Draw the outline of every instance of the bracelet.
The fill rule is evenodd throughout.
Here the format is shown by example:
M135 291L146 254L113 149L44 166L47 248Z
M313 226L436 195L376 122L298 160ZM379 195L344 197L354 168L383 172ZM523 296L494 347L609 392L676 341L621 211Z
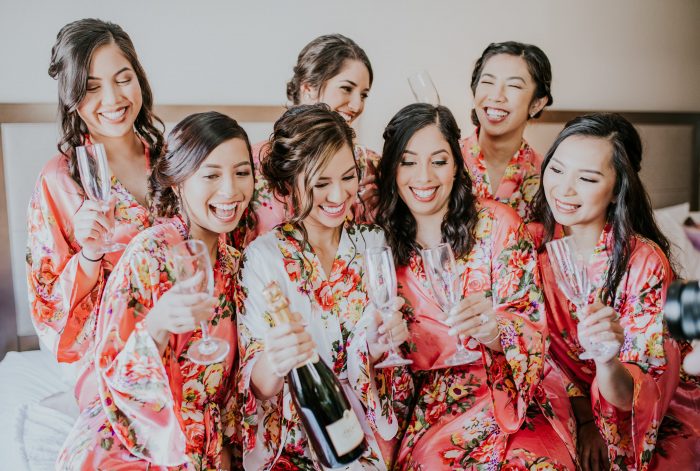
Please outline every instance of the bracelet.
M97 259L92 259L86 256L82 250L81 249L80 253L82 257L88 261L95 263L99 262L103 259L104 259L105 254L104 253Z

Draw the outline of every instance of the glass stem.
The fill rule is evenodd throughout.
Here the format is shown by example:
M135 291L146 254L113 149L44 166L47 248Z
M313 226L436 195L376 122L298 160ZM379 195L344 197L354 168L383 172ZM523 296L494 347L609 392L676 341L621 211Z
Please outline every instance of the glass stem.
M202 341L205 342L209 342L210 339L208 327L208 322L206 321L201 321L200 324L201 329L202 333Z
M391 353L394 355L397 355L396 348L395 343L394 345L393 335L391 331L391 329L390 328L388 333L389 337L391 349ZM386 322L387 317L388 317L386 312L382 311L382 317Z

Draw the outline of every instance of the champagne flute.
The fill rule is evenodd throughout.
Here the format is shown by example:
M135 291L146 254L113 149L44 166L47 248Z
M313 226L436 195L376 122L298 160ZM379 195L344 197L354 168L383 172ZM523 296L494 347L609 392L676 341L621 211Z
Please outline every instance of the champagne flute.
M112 242L112 238L114 225L114 213L110 214L111 175L103 144L93 144L91 145L79 146L75 148L80 176L83 188L88 198L98 203L101 210L106 216L111 225L105 233L102 239L99 243L99 250L103 253L117 252L123 250L126 246L125 244Z
M546 244L551 266L558 286L563 293L575 306L580 323L584 318L584 310L587 305L591 287L587 264L577 250L575 242L572 236L568 236L551 241ZM584 342L578 335L579 342L584 350L579 356L580 359L593 359L602 355L608 355L619 348L619 342L612 340L594 343L588 341Z
M383 318L386 322L393 311L393 303L397 293L397 283L392 251L390 247L386 246L368 248L365 254L366 267L369 279L368 291L373 304L380 312ZM383 368L399 366L411 364L412 360L403 358L396 350L391 331L389 331L391 349L386 359L380 363L374 364L375 368Z
M422 103L428 103L436 106L440 105L440 100L438 92L431 77L427 71L423 70L408 77L409 85L417 102Z
M448 243L441 243L434 247L422 251L424 267L436 300L442 309L448 316L451 309L458 304L461 298L460 278L452 249ZM471 363L481 358L481 353L465 348L459 335L457 335L456 352L444 362L450 366L456 366ZM470 348L474 344L470 341Z
M193 294L205 292L213 297L214 289L214 277L208 249L201 240L186 240L176 245L173 249L173 257L177 282L183 283L185 292ZM207 365L223 361L230 351L230 345L225 340L209 336L208 321L201 321L200 325L202 332L202 338L192 343L189 348L187 354L188 358L196 364ZM202 281L196 285L188 281L199 275Z

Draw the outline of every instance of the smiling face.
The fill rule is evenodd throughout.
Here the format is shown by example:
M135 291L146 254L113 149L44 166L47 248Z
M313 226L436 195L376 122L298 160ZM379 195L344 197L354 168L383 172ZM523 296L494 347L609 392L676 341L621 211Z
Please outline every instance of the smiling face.
M546 199L556 222L566 227L601 232L605 224L608 206L614 201L614 189L616 181L616 172L612 163L612 145L608 140L594 137L582 136L571 136L561 142L544 171L542 182Z
M508 54L497 54L486 61L483 68L474 93L474 106L480 124L481 130L494 137L518 133L521 137L529 115L539 112L546 105L546 98L541 98L533 101L536 85L528 69L526 61L521 57Z
M455 162L449 144L442 134L437 126L433 124L425 127L416 132L410 139L402 156L397 171L397 187L401 198L410 210L417 222L423 217L446 214L456 172Z
M91 59L85 96L78 106L77 111L81 119L85 122L90 134L98 139L123 137L133 133L133 126L141 109L143 100L140 84L132 66L116 44L110 43L96 49Z
M307 230L315 227L321 229L337 228L341 226L349 213L356 198L358 189L357 169L353 153L349 146L343 145L339 151L331 157L325 169L311 179L312 191L312 208L310 214L302 221ZM304 175L298 175L296 191L299 196L307 193L304 183ZM306 205L305 196L300 198L302 208Z
M194 237L205 241L231 231L236 227L253 194L254 180L247 146L244 140L237 138L225 141L215 148L202 163L193 175L188 178L181 186L181 196L186 213L190 220L190 229Z
M325 82L321 87L320 92L304 84L301 88L302 93L301 104L325 103L333 110L339 113L350 125L363 111L370 88L370 76L367 68L360 60L346 60L339 73Z

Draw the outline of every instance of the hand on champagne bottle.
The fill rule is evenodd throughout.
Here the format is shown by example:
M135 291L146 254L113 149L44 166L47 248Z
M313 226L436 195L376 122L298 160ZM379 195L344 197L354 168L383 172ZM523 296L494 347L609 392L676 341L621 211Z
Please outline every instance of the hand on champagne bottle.
M274 374L280 377L284 377L293 369L306 362L314 356L315 352L315 344L307 331L298 314L294 313L295 319L291 322L282 323L268 330L265 336L265 354L270 365L272 366Z
M367 329L367 340L369 352L373 363L377 361L382 355L392 349L392 339L394 345L398 346L404 342L409 338L409 332L401 311L404 301L402 297L395 297L393 303L393 311L389 314L383 314L371 304L366 307L373 311L369 313L371 320Z

